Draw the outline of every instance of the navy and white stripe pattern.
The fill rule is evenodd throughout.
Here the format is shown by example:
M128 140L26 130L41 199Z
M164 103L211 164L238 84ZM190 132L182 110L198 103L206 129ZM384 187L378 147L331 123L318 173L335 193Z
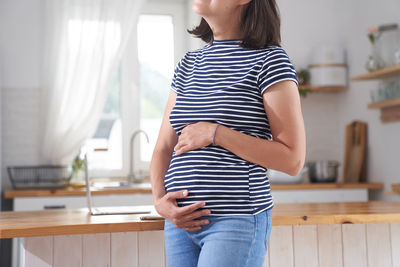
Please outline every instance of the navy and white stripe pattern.
M280 81L291 80L298 84L296 72L289 58L284 49L278 46L272 46L262 49L249 49L240 47L240 40L214 40L212 45L208 44L197 50L187 52L176 66L171 88L177 93L176 103L170 114L170 123L179 136L186 125L200 121L207 121L220 124L240 132L259 138L273 140L263 103L262 94L270 86ZM273 199L270 193L270 185L266 168L247 161L220 146L211 144L205 147L177 155L173 152L172 159L164 180L166 191L170 192L185 189L189 189L189 195L185 198L176 200L180 207L200 201L206 201L204 208L212 210L210 216L255 215L274 206ZM266 156L274 156L265 151Z

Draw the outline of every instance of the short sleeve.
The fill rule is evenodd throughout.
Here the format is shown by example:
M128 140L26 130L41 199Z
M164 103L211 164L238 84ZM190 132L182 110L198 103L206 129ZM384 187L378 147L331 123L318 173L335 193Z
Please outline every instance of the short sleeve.
M177 92L177 88L176 84L177 74L179 71L180 63L179 65L180 61L175 68L174 73L171 84L171 88L176 94Z
M258 76L258 87L262 96L263 92L274 84L281 81L286 80L292 80L296 83L297 87L299 84L296 71L288 56L286 52L283 48L279 47L274 47L273 50L268 53L263 63Z
M178 93L178 84L177 82L180 71L182 64L183 61L186 55L186 53L180 60L176 66L175 65L174 73L171 84L171 89L176 93Z

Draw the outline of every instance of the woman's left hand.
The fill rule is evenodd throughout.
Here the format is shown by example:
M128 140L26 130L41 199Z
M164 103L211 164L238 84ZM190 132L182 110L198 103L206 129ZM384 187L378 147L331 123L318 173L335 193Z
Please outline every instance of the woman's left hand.
M213 137L215 129L217 125L216 123L207 122L201 121L185 126L180 135L177 143L174 150L177 155L182 154L191 150L207 146L213 142Z

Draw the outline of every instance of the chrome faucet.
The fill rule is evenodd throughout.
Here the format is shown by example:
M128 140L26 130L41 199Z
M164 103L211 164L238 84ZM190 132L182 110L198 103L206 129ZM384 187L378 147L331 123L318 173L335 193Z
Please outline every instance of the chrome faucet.
M147 134L145 131L138 129L140 130L136 130L132 135L130 141L130 172L128 175L128 183L132 183L137 182L137 180L134 174L133 166L134 164L134 159L133 154L134 156L133 149L133 142L135 138L139 133L143 133L146 137L147 141L147 143L149 143L149 139Z

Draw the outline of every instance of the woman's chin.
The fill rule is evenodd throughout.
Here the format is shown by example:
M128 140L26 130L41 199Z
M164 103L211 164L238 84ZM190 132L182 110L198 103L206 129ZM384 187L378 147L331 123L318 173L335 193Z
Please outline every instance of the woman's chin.
M206 8L205 4L203 0L195 0L192 6L192 8L193 12L194 12L199 15L204 15L206 12Z
M197 8L199 7L195 5L192 6L192 11L197 14L200 15L201 15L201 9Z

